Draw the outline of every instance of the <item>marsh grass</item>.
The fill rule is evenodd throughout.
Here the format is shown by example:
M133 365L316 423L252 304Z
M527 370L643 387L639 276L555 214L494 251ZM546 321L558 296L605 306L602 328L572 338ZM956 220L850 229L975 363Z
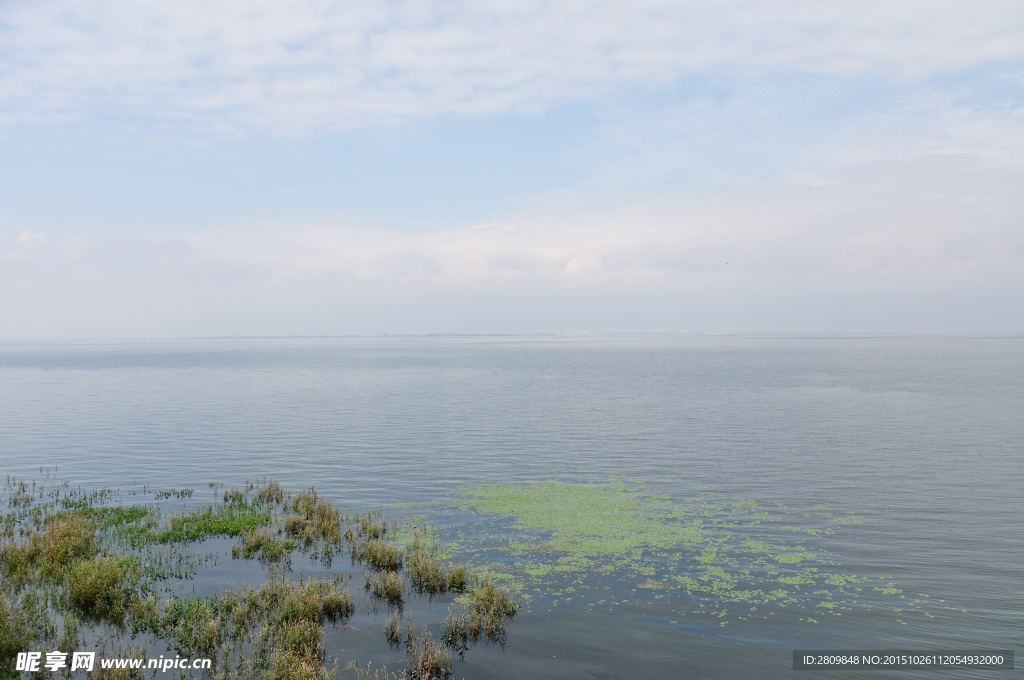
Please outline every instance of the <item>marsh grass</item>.
M355 514L352 519L356 527L357 535L368 540L379 540L385 538L389 533L393 533L394 527L383 519L383 514L381 510L371 511L362 514Z
M340 548L342 537L341 529L342 513L327 500L318 496L314 488L299 492L292 500L292 509L303 522L292 521L292 531L308 545L320 540L333 549Z
M292 540L284 540L278 539L266 531L243 531L241 535L242 541L241 545L237 544L232 544L232 557L236 559L240 557L247 559L258 557L272 563L285 561L289 558L290 554L297 546Z
M208 506L188 512L172 515L168 527L150 533L149 538L155 543L194 542L215 536L239 536L244 532L253 532L271 524L271 514L259 506L245 503L244 501L233 502L218 506Z
M108 643L120 641L107 654L126 657L142 653L141 648L123 648L127 636L151 636L179 654L213 659L215 667L203 675L220 678L325 680L333 674L327 670L322 627L346 622L356 609L343 578L308 580L291 572L290 554L297 549L327 563L348 542L353 560L366 564L366 590L396 609L385 622L385 635L392 646L403 642L399 613L408 589L431 595L455 590L473 596L471 574L464 565L451 566L439 561L437 543L416 534L405 549L392 545L402 538L402 528L385 520L380 510L362 513L343 513L311 488L290 496L274 480L263 480L219 493L214 483L215 501L165 514L158 505L124 507L113 490L70 489L66 483L31 484L7 478L8 513L0 514L0 677L9 677L15 653L33 648L74 649L87 639L107 650ZM187 596L180 587L160 585L170 579L191 579L202 561L189 546L213 536L240 538L231 547L232 557L266 562L269 580L257 587L228 588L207 597ZM425 630L417 637L408 616L404 638L409 668L399 675L378 668L371 677L448 678L451 673L451 654ZM141 670L96 668L95 678L142 678ZM155 501L191 499L193 489L154 492Z
M365 574L367 590L371 590L375 598L387 601L390 605L399 606L403 603L404 581L398 573L393 571L381 571L373 572L367 571Z
M453 592L463 593L469 585L471 578L470 570L463 564L448 567L448 589Z
M275 480L267 480L261 485L257 484L255 491L254 498L257 503L268 505L283 505L285 502L285 492L279 483Z
M394 647L399 645L402 640L402 633L399 621L399 613L397 610L392 612L386 620L384 626L385 635L390 645Z
M131 613L137 624L132 633L149 632L171 641L179 653L216 659L222 673L227 673L233 659L236 677L264 675L274 678L324 678L324 649L321 641L322 627L326 622L336 624L346 620L355 612L352 595L337 582L324 579L299 582L288 581L278 570L272 570L269 581L258 588L228 589L208 597L172 597L160 606L154 598L137 604ZM252 651L248 658L241 656L240 651L247 647Z
M452 676L452 659L450 654L442 645L435 643L428 629L424 627L423 631L418 638L410 635L406 649L406 657L409 665L408 672L409 677L418 680L446 680Z
M473 585L469 592L456 607L454 613L450 608L446 617L442 622L443 642L462 656L472 643L477 642L483 633L487 641L503 645L506 639L507 623L510 618L514 617L521 606L510 591L496 585L492 575L486 574Z
M57 583L65 579L68 570L76 561L90 558L96 553L95 526L84 518L71 516L47 522L43 532L37 532L30 526L20 540L9 541L0 548L0 571L16 589L35 578Z
M87 617L102 618L119 624L122 620L137 590L136 586L140 569L136 560L124 557L97 557L91 560L76 562L67 569L65 580L66 590L71 603L77 610Z
M407 545L405 566L413 586L418 592L434 595L451 591L462 592L466 589L469 579L468 571L464 565L449 566L436 558L437 550L436 542L424 540L419 533L415 533L412 541Z
M402 568L403 562L403 551L380 540L370 540L360 544L356 555L356 559L363 561L376 570L396 571Z
M368 663L366 669L358 668L354 668L356 676L356 680L406 680L408 677L408 672L398 673L388 671L386 666L382 666L377 668L372 668L372 663Z
M28 650L31 644L37 637L36 633L32 628L23 611L8 600L6 596L0 593L0 676L6 677L14 676L14 663L17 653Z

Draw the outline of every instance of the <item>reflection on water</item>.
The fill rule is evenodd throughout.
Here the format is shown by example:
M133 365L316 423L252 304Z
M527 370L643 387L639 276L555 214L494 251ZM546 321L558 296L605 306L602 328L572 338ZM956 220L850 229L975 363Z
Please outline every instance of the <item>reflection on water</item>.
M1024 508L1020 492L1024 466L1024 340L1012 338L388 338L321 340L249 340L0 345L0 458L5 473L38 477L40 466L58 466L60 478L127 489L193 487L200 498L212 480L229 484L269 474L293 489L312 484L342 507L369 508L384 504L393 515L428 515L458 557L515 573L531 600L510 631L507 648L481 647L455 668L457 677L789 677L792 648L1019 648ZM553 517L541 502L515 509L522 496L488 494L467 505L465 485L541 482L556 478L626 496L576 498L571 505L633 503L628 522L606 514L599 531ZM378 644L342 628L327 634L330 652L369 661ZM230 559L213 576L230 581Z

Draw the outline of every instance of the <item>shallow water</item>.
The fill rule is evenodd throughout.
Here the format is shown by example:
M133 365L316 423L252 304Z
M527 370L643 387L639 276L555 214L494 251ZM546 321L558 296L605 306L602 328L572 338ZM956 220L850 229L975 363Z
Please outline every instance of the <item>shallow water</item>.
M834 532L807 536L804 544L865 584L857 603L834 617L809 604L770 608L746 619L686 593L644 591L628 573L581 574L578 595L555 577L532 585L528 609L511 624L506 648L478 645L456 667L456 677L789 677L793 648L1021 649L1024 602L1024 493L1024 339L975 337L819 338L646 337L642 338L423 338L14 343L0 344L0 472L39 478L41 467L59 467L59 477L88 486L194 488L201 501L211 480L232 484L267 474L294 488L313 484L339 505L430 515L443 535L455 541L470 522L485 521L488 540L461 548L471 560L518 562L503 546L521 532L507 516L473 517L444 505L420 505L459 498L459 485L560 479L606 485L616 478L681 505L711 491L723 502L751 501L777 510L757 529L773 540L795 540L781 532L785 513ZM389 651L374 619L364 616L360 631L339 628L326 634L331 654L401 667L401 653ZM889 583L930 603L912 609L872 589ZM1012 677L1014 673L911 671L905 677ZM682 550L660 558L677 570L696 563ZM829 525L828 513L855 513L857 523ZM872 672L816 672L816 677L879 677ZM226 560L215 576L229 582L233 563ZM446 603L421 604L443 616Z

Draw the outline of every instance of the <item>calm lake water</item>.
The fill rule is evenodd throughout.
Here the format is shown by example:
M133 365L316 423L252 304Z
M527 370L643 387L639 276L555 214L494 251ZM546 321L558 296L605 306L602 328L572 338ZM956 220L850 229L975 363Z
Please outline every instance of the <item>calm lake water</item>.
M384 507L389 514L433 514L442 537L457 537L468 520L465 514L422 503L458 498L460 485L550 480L607 484L619 479L680 504L711 492L724 502L745 501L782 508L758 529L771 538L783 536L784 514L830 529L803 539L864 585L858 601L835 616L809 605L761 608L752 616L713 614L713 604L672 589L656 593L612 572L593 576L582 596L567 596L564 584L535 588L528 608L511 623L506 648L480 645L455 664L456 678L620 678L881 677L876 672L791 671L792 649L1017 649L1024 647L1024 339L983 337L888 338L606 337L598 338L419 338L0 343L0 472L31 478L57 465L60 477L85 486L195 488L202 498L211 480L231 485L266 474L293 488L312 485L343 507ZM383 644L377 614L351 625L375 631L334 630L328 634L329 654L401 667L401 655ZM905 671L900 677L1020 677L1018 671ZM488 559L497 559L515 528L492 517ZM260 567L227 561L209 574L211 582L225 582ZM874 590L889 583L922 605ZM427 622L447 603L418 604ZM857 519L833 525L821 508Z

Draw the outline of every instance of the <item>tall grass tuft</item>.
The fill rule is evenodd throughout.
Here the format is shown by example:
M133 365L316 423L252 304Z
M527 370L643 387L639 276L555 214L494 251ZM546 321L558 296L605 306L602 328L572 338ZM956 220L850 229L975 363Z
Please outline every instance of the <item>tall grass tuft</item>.
M438 549L435 541L423 538L417 531L406 549L406 568L413 586L420 593L438 594L450 591L463 592L468 584L469 574L464 565L448 566L439 561L436 556Z
M391 646L397 646L401 643L402 637L402 633L399 621L399 611L392 612L385 622L384 627L385 636Z
M402 674L388 671L386 666L376 668L372 668L372 664L368 663L366 669L358 668L354 668L356 676L356 680L407 680L408 674L403 672Z
M425 626L419 639L411 636L407 644L406 655L409 666L408 673L410 678L417 680L446 680L452 676L452 658L448 651L441 645L434 642L428 630Z
M242 539L242 545L232 544L232 557L250 559L257 556L270 562L274 563L286 560L289 556L290 551L297 547L292 540L280 540L265 531L243 531L241 535Z
M446 617L442 622L443 642L462 656L472 643L478 641L482 633L488 641L501 644L505 643L507 621L516 614L520 606L508 590L496 586L492 576L486 575L471 588L463 603L456 607L454 613L450 608Z
M403 562L403 554L400 549L378 540L369 540L360 545L356 557L365 562L374 569L396 571L402 568Z
M403 603L403 596L404 584L401 576L393 571L380 571L371 573L368 570L365 574L366 578L366 589L372 589L373 596L386 601L390 604L396 606Z
M44 573L53 577L60 577L74 561L91 558L96 553L95 536L95 527L83 518L73 516L49 523L46 527L41 548L42 565Z
M314 487L300 492L292 499L292 509L299 517L289 518L287 532L301 539L305 545L310 545L320 539L330 546L337 547L341 545L341 512L325 499L318 496Z
M258 488L254 498L256 502L263 504L272 504L283 505L285 498L285 494L280 484L275 480L271 479Z
M15 661L17 653L29 650L32 642L36 636L23 613L0 592L0 677L15 677Z
M73 606L85 615L91 617L104 618L118 623L122 621L134 593L139 570L134 560L123 557L98 557L92 560L74 563L67 570L65 582L69 599Z

